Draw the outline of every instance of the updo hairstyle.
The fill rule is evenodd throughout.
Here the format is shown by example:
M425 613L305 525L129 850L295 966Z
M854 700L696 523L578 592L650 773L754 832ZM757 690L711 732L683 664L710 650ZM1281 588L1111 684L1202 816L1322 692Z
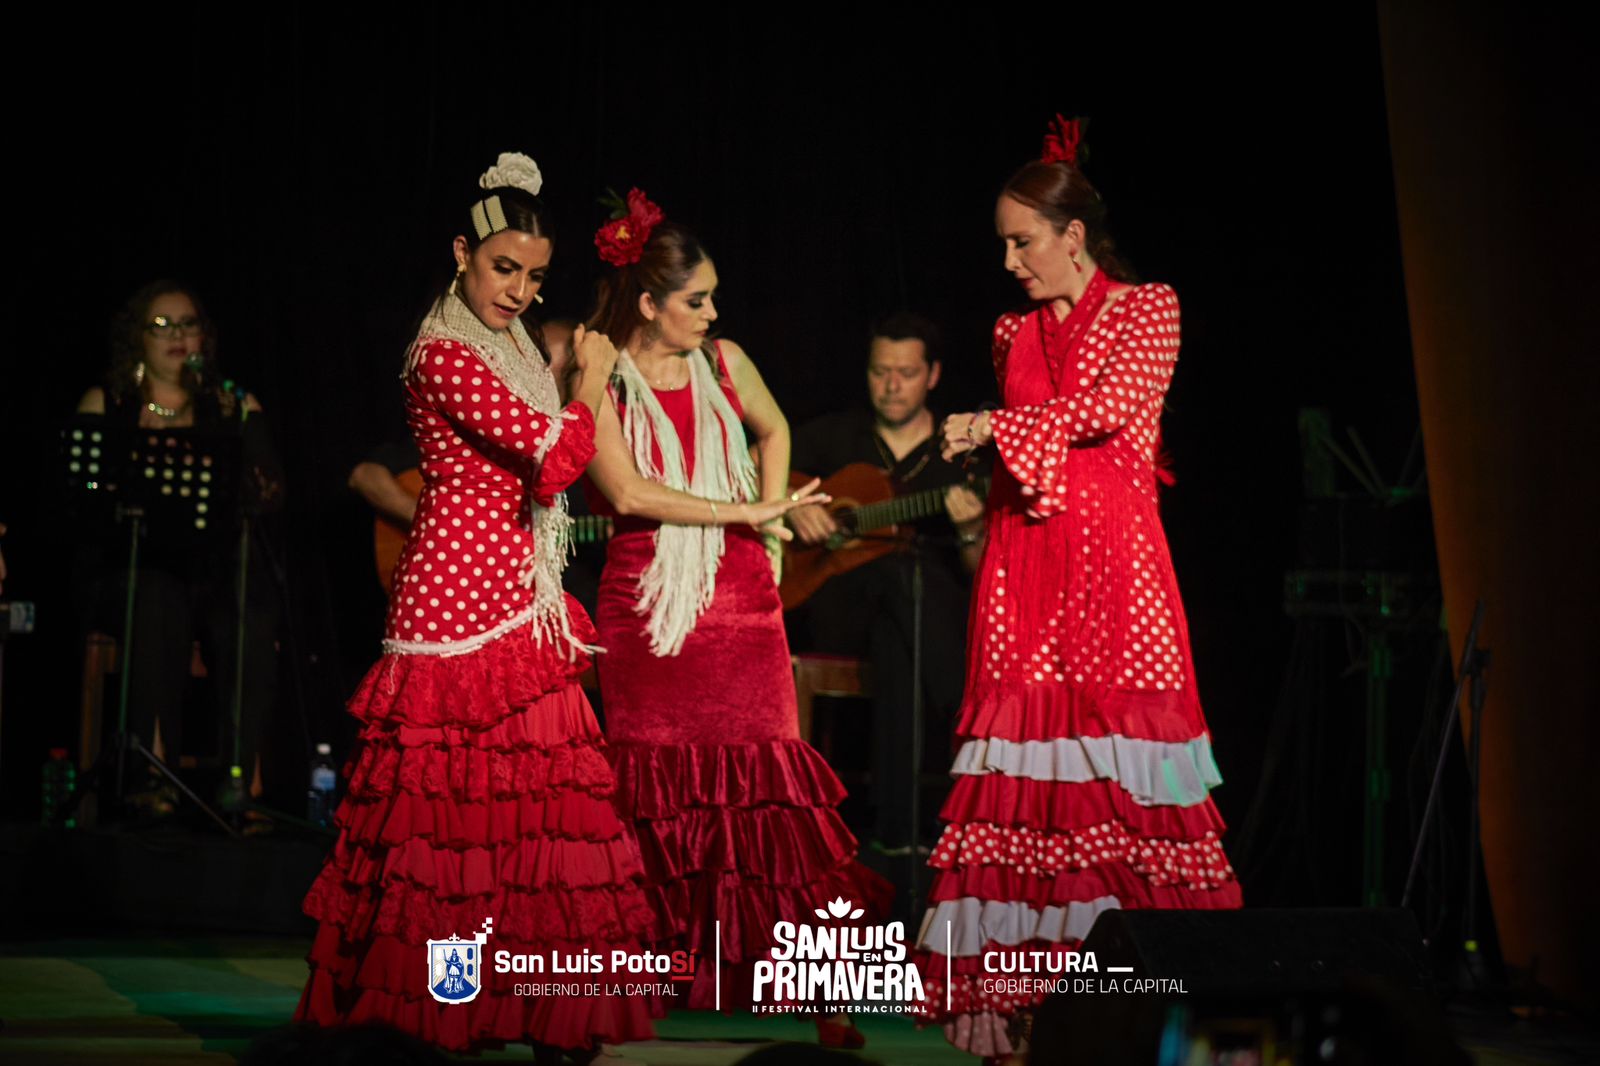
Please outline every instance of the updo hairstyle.
M1033 161L1025 165L1006 182L1001 193L1036 211L1051 224L1057 234L1063 233L1074 219L1081 222L1085 231L1085 247L1095 262L1112 280L1137 285L1138 277L1119 255L1108 227L1108 212L1101 197L1078 168L1064 162Z

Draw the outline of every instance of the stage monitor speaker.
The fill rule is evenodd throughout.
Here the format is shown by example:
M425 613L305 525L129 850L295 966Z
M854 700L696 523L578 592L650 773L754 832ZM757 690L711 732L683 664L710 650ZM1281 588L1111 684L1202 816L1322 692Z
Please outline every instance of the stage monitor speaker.
M1411 911L1399 909L1248 909L1228 911L1109 910L1100 915L1081 948L1093 953L1100 976L1165 978L1182 981L1185 993L1219 997L1266 996L1334 991L1353 979L1374 979L1415 993L1430 992L1428 957ZM1108 972L1110 967L1132 967L1132 972L1119 975Z

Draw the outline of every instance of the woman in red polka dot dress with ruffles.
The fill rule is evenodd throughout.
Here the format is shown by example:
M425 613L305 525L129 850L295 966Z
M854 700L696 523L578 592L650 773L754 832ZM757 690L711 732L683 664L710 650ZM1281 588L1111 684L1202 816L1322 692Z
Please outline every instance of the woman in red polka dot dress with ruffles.
M637 847L610 804L614 781L591 708L574 678L586 667L594 629L581 607L560 589L568 523L561 495L594 454L594 421L616 354L603 335L576 336L574 401L563 409L552 374L519 317L541 286L552 253L535 164L524 156L504 155L481 181L486 193L470 210L473 238L456 237L457 279L422 327L403 372L408 419L422 454L424 489L391 594L384 653L349 704L363 726L338 819L339 841L305 901L306 912L321 922L297 1019L323 1025L386 1023L456 1052L531 1040L538 1061L558 1062L561 1054L651 1035L647 1005L637 997L533 997L514 995L510 979L492 972L468 974L482 986L468 1002L441 1001L426 980L429 939L471 938L490 921L489 950L546 956L551 952L637 950L637 933L649 924Z
M1066 123L1047 143L1046 158L1019 170L999 198L996 224L1007 246L1006 265L1037 304L1030 313L1001 316L992 345L1003 409L949 418L944 429L947 456L992 443L1000 456L989 501L988 540L972 606L966 693L957 728L956 783L941 815L949 823L929 860L936 873L922 933L929 1007L953 1043L976 1054L1004 1057L1021 1047L1028 1012L1042 997L984 991L984 954L1076 948L1100 913L1113 908L1229 908L1241 905L1239 885L1219 843L1223 824L1207 792L1220 782L1196 688L1185 619L1157 507L1159 419L1179 348L1179 307L1169 286L1129 284L1104 228L1104 205L1071 160L1076 126Z

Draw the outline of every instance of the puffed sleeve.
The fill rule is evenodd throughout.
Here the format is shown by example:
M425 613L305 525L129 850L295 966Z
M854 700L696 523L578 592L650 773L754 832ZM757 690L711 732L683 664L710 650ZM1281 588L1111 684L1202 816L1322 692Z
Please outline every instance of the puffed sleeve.
M553 417L532 409L500 380L470 347L447 339L428 342L417 355L410 377L422 400L449 420L456 432L482 450L516 458L539 465L533 482L536 499L546 504L575 480L595 453L593 416L585 405L575 402Z
M1010 351L1015 339L1025 320L1024 316L1015 312L1006 312L997 320L993 334L992 355L996 378L1003 392L1005 386L1007 362Z
M1141 286L1122 298L1129 306L1112 311L1123 316L1108 356L1078 380L1079 392L1038 405L1007 408L992 413L990 423L997 449L1009 472L1022 484L1024 493L1034 497L1029 513L1046 518L1066 506L1065 461L1069 447L1101 441L1121 430L1149 403L1159 403L1167 391L1178 354L1180 337L1179 307L1175 291L1164 285Z

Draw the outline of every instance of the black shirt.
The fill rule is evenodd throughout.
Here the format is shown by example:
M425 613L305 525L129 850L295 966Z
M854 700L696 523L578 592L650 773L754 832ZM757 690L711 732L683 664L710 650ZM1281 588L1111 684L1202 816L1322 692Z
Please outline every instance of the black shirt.
M866 463L888 472L896 496L968 482L970 472L960 461L946 462L939 454L939 437L937 431L897 461L887 443L878 435L875 417L871 411L854 410L821 416L800 427L793 436L791 469L825 479L851 463ZM954 542L955 532L946 514L941 511L915 523L918 533L949 548ZM982 468L974 467L972 472L983 473ZM959 571L959 558L953 560ZM940 419L934 415L935 428Z

